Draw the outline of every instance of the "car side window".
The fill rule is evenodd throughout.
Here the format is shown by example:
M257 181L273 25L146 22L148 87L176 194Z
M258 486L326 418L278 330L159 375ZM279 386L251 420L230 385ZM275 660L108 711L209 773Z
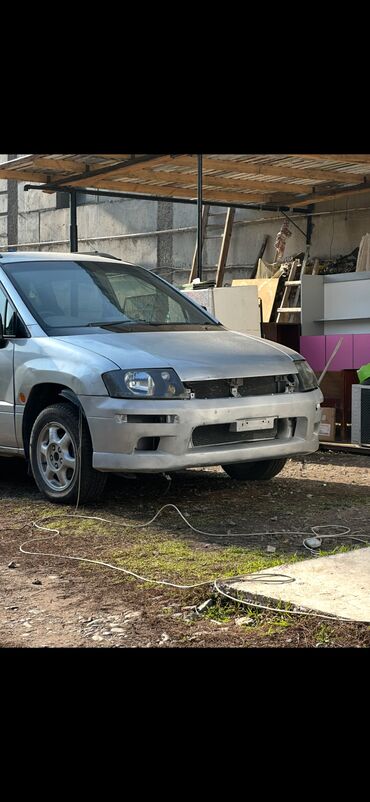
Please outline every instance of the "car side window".
M7 300L6 297L1 288L0 289L0 313L2 320L3 324L3 328L5 326L5 322L6 304Z
M0 288L0 314L2 319L3 327L3 334L6 336L15 336L16 322L17 316L14 308L7 298L1 287Z

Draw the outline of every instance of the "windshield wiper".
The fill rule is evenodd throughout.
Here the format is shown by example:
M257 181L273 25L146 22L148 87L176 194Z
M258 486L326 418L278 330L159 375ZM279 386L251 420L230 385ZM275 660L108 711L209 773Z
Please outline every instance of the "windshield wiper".
M163 328L169 328L184 327L188 326L192 328L196 327L208 329L209 328L221 327L223 326L212 321L199 323L193 323L185 322L181 323L171 322L150 322L143 319L134 319L136 320L107 321L91 322L84 325L87 327L108 327L121 326L126 327L145 326L150 328L154 327Z
M151 322L141 319L136 319L132 320L106 321L92 322L85 324L87 328L88 327L106 327L123 325L124 326L131 326L136 324L150 326L161 326L166 324L161 323Z
M98 327L107 326L120 325L124 325L128 323L131 323L132 321L117 320L115 321L100 321L92 322L85 324L83 324L87 327Z

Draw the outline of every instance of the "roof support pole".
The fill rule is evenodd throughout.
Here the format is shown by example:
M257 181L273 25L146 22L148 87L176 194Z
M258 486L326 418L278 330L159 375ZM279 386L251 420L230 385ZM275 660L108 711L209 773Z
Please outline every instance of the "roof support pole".
M77 216L77 199L75 191L70 191L70 252L78 252L78 239Z
M313 227L312 217L312 213L314 209L314 205L311 205L307 207L307 218L306 239L306 244L308 248L311 244Z
M203 244L202 227L202 158L202 154L198 154L198 186L197 209L197 257L198 265L197 274L200 281L202 280L202 248Z

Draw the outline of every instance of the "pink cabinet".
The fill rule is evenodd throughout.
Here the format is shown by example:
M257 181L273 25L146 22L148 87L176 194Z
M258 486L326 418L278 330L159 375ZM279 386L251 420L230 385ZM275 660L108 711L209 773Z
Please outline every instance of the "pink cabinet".
M329 367L329 371L339 371L347 369L353 369L353 335L343 335L340 334L336 335L325 335L325 364L327 363L337 344L340 339L344 338L341 345Z
M318 372L323 370L330 357L333 352L338 341L343 338L342 343L329 367L329 371L340 371L348 369L359 369L362 365L370 363L370 334L358 334L342 335L338 334L336 335L302 336L300 339L300 352L310 365L314 371Z
M357 334L353 336L353 353L354 351L353 360L353 366L356 370L362 366L362 365L370 363L370 334Z
M325 336L302 336L300 339L300 352L305 359L306 359L313 370L319 372L323 370L325 366Z

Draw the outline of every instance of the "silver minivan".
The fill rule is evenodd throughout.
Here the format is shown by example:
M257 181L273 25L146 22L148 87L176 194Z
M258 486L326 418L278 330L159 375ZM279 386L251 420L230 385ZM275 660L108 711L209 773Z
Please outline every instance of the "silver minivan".
M40 491L51 501L69 503L95 500L103 490L107 473L171 472L190 467L220 465L232 479L245 481L270 479L282 469L288 457L314 452L318 447L321 395L314 372L300 355L290 349L264 339L229 331L205 310L149 270L108 257L71 253L21 253L0 253L0 454L25 456Z

